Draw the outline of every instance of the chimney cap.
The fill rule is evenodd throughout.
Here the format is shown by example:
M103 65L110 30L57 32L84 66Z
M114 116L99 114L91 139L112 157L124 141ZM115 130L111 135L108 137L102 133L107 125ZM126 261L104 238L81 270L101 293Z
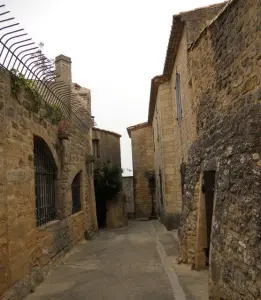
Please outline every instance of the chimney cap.
M72 62L70 57L66 56L61 54L62 55L57 56L55 59L55 61L56 63L60 61L65 61L69 63L71 63Z

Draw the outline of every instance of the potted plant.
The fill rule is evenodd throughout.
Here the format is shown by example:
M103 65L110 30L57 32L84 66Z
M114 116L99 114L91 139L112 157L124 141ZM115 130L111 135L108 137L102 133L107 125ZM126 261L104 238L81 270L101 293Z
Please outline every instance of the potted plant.
M64 119L63 119L59 122L58 127L58 135L59 139L69 139L69 133L70 125L68 121Z

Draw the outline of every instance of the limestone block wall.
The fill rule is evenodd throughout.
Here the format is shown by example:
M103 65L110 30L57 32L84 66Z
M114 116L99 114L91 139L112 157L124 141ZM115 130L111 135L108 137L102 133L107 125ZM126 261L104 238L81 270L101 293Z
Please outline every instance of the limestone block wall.
M151 212L151 197L148 185L148 180L146 177L146 172L149 172L153 170L153 148L152 131L152 127L145 123L141 126L138 126L130 131L132 147L133 168L134 192L134 197L135 217L146 217L150 216Z
M57 133L57 126L46 119L41 119L33 110L31 96L23 90L17 97L11 94L10 77L7 71L0 69L0 147L1 155L0 162L1 166L0 183L0 272L0 295L5 299L21 299L33 289L38 282L43 280L44 273L82 238L86 232L90 232L96 229L95 203L90 194L92 178L92 174L85 162L86 155L91 154L91 145L86 134L71 126L71 130L69 140L59 141ZM35 200L34 163L34 136L41 137L49 147L57 167L56 196L57 216L55 220L40 227L36 227ZM81 193L81 211L76 214L72 215L72 206L71 185L74 177L80 171L82 172Z
M134 207L134 200L133 183L133 176L129 176L127 177L122 177L122 188L124 193L126 197L126 205L127 213L129 217L133 217L134 215L135 210Z
M174 113L173 101L171 95L171 89L170 82L166 82L159 85L153 121L154 142L155 146L154 159L154 168L156 172L156 189L157 201L163 223L165 224L168 229L177 228L179 221L179 217L181 210L181 201L177 198L178 182L174 166L177 152L175 146L175 138L177 138L174 133L174 127L176 120ZM160 181L160 171L161 173L161 184Z
M197 229L199 197L201 187L199 183L202 172L206 170L216 170L215 199L212 228L210 258L210 299L259 299L261 295L260 267L259 263L261 255L260 246L260 215L261 173L260 169L261 145L260 131L261 125L261 99L260 84L261 64L260 47L261 43L260 24L261 5L259 1L251 0L235 0L229 2L226 8L219 16L201 35L189 52L189 57L192 77L193 101L196 111L196 126L198 137L190 149L187 170L181 232L181 255L183 259L195 264L195 258L202 249L195 247L201 232Z
M121 167L121 160L120 139L120 135L116 133L101 129L97 128L93 128L92 131L92 138L98 140L99 154L98 161L103 162L105 162L109 160L114 164L119 165L117 166Z

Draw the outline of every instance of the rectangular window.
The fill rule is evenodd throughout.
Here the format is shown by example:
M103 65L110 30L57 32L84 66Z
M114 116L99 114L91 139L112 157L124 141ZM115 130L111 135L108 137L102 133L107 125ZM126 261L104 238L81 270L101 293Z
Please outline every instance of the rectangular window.
M176 73L176 97L177 113L177 120L179 124L182 118L182 110L181 97L181 93L180 78L180 74L178 73Z
M93 153L94 157L98 158L99 156L100 158L99 147L99 141L98 139L94 139L92 140L93 148Z

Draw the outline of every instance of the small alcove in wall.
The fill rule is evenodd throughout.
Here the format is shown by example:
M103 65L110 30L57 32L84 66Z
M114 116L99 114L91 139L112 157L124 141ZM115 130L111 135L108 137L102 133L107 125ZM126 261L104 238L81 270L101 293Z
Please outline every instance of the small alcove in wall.
M198 209L197 232L197 237L196 256L195 267L197 270L209 268L210 249L211 241L212 222L214 210L215 183L216 175L216 170L209 170L205 171L201 174L200 183L200 193Z

